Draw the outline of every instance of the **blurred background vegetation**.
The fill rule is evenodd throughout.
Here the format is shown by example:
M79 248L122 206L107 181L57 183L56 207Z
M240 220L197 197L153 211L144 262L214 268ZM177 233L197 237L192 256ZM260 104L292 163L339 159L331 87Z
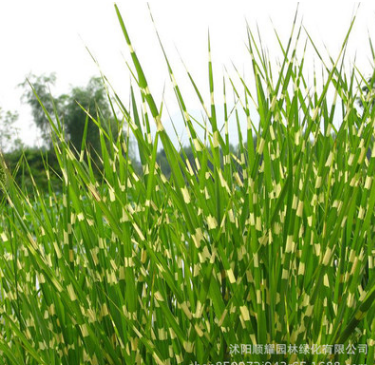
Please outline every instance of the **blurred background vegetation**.
M85 148L91 156L97 167L96 171L100 177L101 156L96 152L101 150L100 146L99 129L94 120L100 120L101 125L109 132L121 139L125 131L120 129L114 117L104 84L101 78L92 77L85 87L72 87L68 94L52 95L51 88L57 81L55 74L43 75L32 75L27 77L23 83L19 85L24 91L22 99L31 107L32 121L40 131L42 142L40 146L25 146L18 136L19 132L15 126L18 119L18 114L10 111L3 111L0 107L0 150L6 165L23 191L32 191L32 176L40 189L47 189L47 178L44 167L46 163L54 174L51 178L56 188L59 189L61 173L51 137L51 125L42 106L41 102L56 126L61 122L66 138L78 155Z
M55 85L57 79L55 74L34 75L30 74L20 86L24 91L22 99L30 106L32 118L30 122L35 124L39 130L42 140L41 146L25 146L18 136L19 132L16 125L18 118L18 112L4 111L0 106L0 152L6 165L20 187L25 191L32 191L32 176L38 188L46 191L48 184L44 166L48 165L50 170L55 173L50 177L55 188L59 191L61 172L51 138L51 125L40 103L40 100L55 124L62 123L66 138L78 155L84 148L89 153L97 167L96 171L99 181L101 174L101 163L99 130L94 120L99 120L106 130L119 138L126 138L126 129L119 127L119 123L114 116L114 112L103 81L100 77L92 77L86 86L82 87L73 86L68 94L52 95L51 87ZM163 149L159 149L156 160L165 176L169 179L171 172L170 167ZM135 153L135 149L130 140L130 149L128 154L137 173L142 175L142 166ZM194 157L190 146L180 148L180 155L184 161L188 161L193 168L195 167ZM368 84L361 89L366 99L373 99L374 75L367 80ZM240 152L238 146L230 145L232 155L240 158ZM359 108L363 107L359 98L358 100ZM254 136L254 150L256 145L256 136Z
M79 155L84 147L88 151L97 167L96 171L100 180L101 160L99 130L94 120L100 119L100 123L105 126L106 130L119 138L126 138L126 132L124 128L120 130L112 109L103 80L98 77L92 77L85 87L72 87L69 94L53 95L50 90L55 84L57 79L55 74L33 75L27 77L23 83L19 85L24 91L22 99L30 106L32 119L29 123L34 123L40 131L42 142L40 146L25 146L18 136L18 131L15 126L18 119L18 114L10 111L5 112L0 107L0 150L3 155L6 165L20 187L25 191L32 191L32 177L39 188L46 191L48 186L45 168L46 163L55 174L50 176L55 188L58 190L60 185L61 173L51 137L51 125L42 106L41 102L55 124L61 123L67 140ZM167 160L164 149L159 149L156 159L164 174L168 179L171 174L170 166ZM180 154L184 161L188 160L192 167L196 166L192 150L189 146L181 148ZM142 166L135 153L134 147L130 146L129 156L137 173L142 174ZM239 155L236 147L231 146L232 153Z

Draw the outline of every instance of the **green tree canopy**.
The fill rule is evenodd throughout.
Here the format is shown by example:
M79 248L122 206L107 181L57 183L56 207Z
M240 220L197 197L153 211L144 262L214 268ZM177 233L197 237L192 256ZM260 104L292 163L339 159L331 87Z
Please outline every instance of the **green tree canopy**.
M41 100L44 106L51 116L53 116L55 108L60 111L60 98L53 97L50 90L56 81L56 75L53 73L48 75L42 75L38 76L31 74L26 79L20 86L24 88L24 92L22 100L27 102L31 108L32 115L35 123L39 130L46 145L51 146L51 141L50 125L46 115L36 96Z
M91 150L100 151L100 144L99 129L92 118L96 119L99 115L102 126L106 129L110 129L114 133L118 132L117 124L114 120L111 111L106 90L101 78L92 77L85 87L73 87L69 94L63 94L56 97L52 95L50 88L55 84L56 80L55 74L38 76L32 75L21 86L25 87L24 99L31 107L34 120L37 126L40 130L45 143L49 146L51 145L51 133L50 124L46 115L35 94L36 94L43 104L45 108L52 117L55 123L59 120L65 130L67 139L78 152L81 150L82 142L84 136L85 126L87 122L86 146ZM32 89L28 84L32 84Z
M113 120L105 89L101 79L97 78L91 78L88 84L85 88L78 87L74 87L69 95L62 95L60 98L64 100L62 104L64 106L63 115L63 120L66 132L72 145L79 151L83 140L86 119L88 119L88 125L86 141L86 145L99 152L100 148L100 144L99 129L92 119L88 115L88 113L96 119L97 114L99 115L102 123L106 129L110 128L113 133L115 130L115 124Z
M14 112L4 111L0 106L0 151L4 152L6 148L7 149L14 149L15 146L20 146L21 142L18 136L17 131L15 124L18 118L18 114Z

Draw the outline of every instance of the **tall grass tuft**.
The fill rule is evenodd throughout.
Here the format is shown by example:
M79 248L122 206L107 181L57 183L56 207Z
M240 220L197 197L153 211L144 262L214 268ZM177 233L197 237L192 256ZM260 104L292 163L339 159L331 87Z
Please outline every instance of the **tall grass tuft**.
M374 226L375 185L373 180L375 165L374 140L375 111L359 87L367 82L359 71L343 72L343 56L354 20L345 38L339 57L327 63L321 58L324 75L323 88L308 84L304 75L304 56L297 58L303 28L295 21L286 47L280 42L283 59L277 72L248 27L248 49L255 82L251 84L239 74L225 78L224 100L230 89L234 96L234 104L215 104L215 75L210 56L208 63L208 86L211 102L208 106L191 73L187 74L205 113L205 122L195 120L189 112L189 101L184 98L164 49L166 65L189 137L195 161L185 158L163 125L162 110L156 103L117 5L116 11L133 63L131 69L136 85L132 90L129 108L115 95L110 99L119 129L125 124L136 143L144 172L138 175L129 156L129 136L116 138L104 128L100 116L91 115L100 130L102 169L102 179L95 178L93 161L72 151L60 125L47 114L54 132L54 145L61 169L61 195L51 185L46 192L34 184L34 193L27 196L11 180L7 185L0 217L0 364L65 364L182 364L233 361L330 361L374 364L375 331ZM238 127L238 152L231 152L228 123L240 125L242 114L248 122L245 135ZM164 149L171 171L171 177L167 178L155 160L160 146ZM338 127L333 124L338 109L344 117ZM199 128L205 123L206 140L202 140ZM48 178L53 173L46 163L45 172ZM342 344L345 350L341 353L333 346ZM219 108L223 108L224 119L219 118ZM361 98L362 110L355 102ZM153 122L158 130L153 136ZM316 47L310 38L307 45ZM335 95L330 103L328 93Z

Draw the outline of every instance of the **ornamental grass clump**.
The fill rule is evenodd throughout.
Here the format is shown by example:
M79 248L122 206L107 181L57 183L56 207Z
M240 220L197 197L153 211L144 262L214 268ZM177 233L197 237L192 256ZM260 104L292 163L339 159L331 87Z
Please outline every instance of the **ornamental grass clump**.
M206 106L203 90L198 90L192 75L188 76L206 114L205 140L201 138L204 122L193 119L165 52L166 65L189 137L189 144L194 156L191 162L173 143L163 124L162 106L157 105L120 13L115 7L133 64L131 71L137 87L131 90L131 102L129 108L115 95L110 100L119 130L126 126L130 133L116 138L104 128L99 114L90 116L100 129L102 178L94 174L94 160L72 151L59 124L50 116L54 145L61 169L62 194L55 192L51 183L45 192L35 184L33 194L26 195L9 179L1 212L0 244L0 364L101 364L182 364L233 361L254 362L329 361L373 364L375 335L374 224L375 185L373 179L375 166L374 139L375 110L360 87L368 82L357 69L344 73L343 58L352 24L337 59L322 63L324 79L322 87L309 85L304 75L304 52L301 59L296 57L303 31L295 22L287 45L279 44L284 57L277 73L248 28L248 49L255 81L252 85L239 74L226 77L223 90L225 101L230 88L235 100L233 106L215 104L215 84L211 57L208 62L208 87L212 103ZM128 155L130 134L136 142L143 171L140 175ZM161 145L171 170L170 179L165 176L155 160ZM238 125L238 152L230 151L229 124ZM245 115L247 122L246 134L240 131L241 115ZM339 127L333 123L338 108L343 117ZM45 164L46 177L54 173ZM223 119L218 117L218 107L224 110ZM309 37L305 48L314 44Z

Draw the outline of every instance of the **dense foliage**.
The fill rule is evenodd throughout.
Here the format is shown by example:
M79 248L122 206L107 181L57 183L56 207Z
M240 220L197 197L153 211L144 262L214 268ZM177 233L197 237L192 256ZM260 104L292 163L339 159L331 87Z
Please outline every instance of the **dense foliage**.
M232 112L225 102L223 121L217 119L216 94L211 56L208 61L210 105L206 105L192 75L188 74L207 117L206 142L200 138L199 127L193 120L165 54L168 71L188 130L192 159L175 147L163 125L161 111L156 104L120 13L115 7L131 55L138 91L131 94L132 102L128 109L117 97L118 114L113 115L119 130L126 121L136 141L144 173L138 173L129 155L129 136L122 138L108 132L99 117L94 123L99 126L102 163L101 178L96 177L91 159L76 155L53 116L46 114L53 131L53 145L62 176L60 195L48 179L48 195L35 184L34 194L26 195L10 178L5 189L6 200L0 218L0 273L1 285L0 308L0 364L159 364L187 364L226 361L330 361L374 364L375 330L375 278L374 274L375 226L375 185L373 179L375 167L374 138L375 111L360 93L355 72L346 76L340 66L350 30L337 60L325 67L324 87L311 90L304 76L304 59L297 60L296 55L302 31L295 23L287 47L280 45L284 55L279 72L272 72L271 64L249 30L249 51L256 85L251 85L239 75L224 82L231 85L236 99ZM227 123L240 123L240 114L245 115L248 124L245 136L238 127L239 151L231 152ZM353 354L309 351L315 344L327 349L337 344L356 346ZM277 345L286 345L287 354L253 351L256 345L271 349ZM168 179L157 162L159 144L171 173ZM343 122L336 128L333 123L336 107L342 110ZM256 126L249 102L255 105L260 121ZM355 101L358 96L363 102L363 111L356 110ZM328 104L328 90L335 94L334 104ZM151 122L155 123L158 132L151 136ZM368 345L366 352L357 351L361 345Z
M34 120L41 133L46 146L52 148L52 131L49 120L46 115L46 111L55 125L60 122L65 131L65 137L71 144L73 150L79 152L86 147L90 150L94 158L98 157L95 152L100 152L100 146L99 129L94 121L99 112L102 123L102 127L112 132L116 132L116 124L112 117L111 105L107 96L107 92L101 78L93 77L90 79L86 87L73 87L69 94L64 94L57 96L53 96L51 92L51 87L56 83L56 74L36 76L31 74L21 86L25 88L24 99L31 107ZM85 145L82 144L84 140Z
M57 190L61 189L61 171L55 152L52 150L43 150L36 148L25 148L23 149L17 149L4 155L4 162L6 163L9 173L12 174L15 183L26 193L33 194L33 185L36 184L40 190L48 194L49 185L52 184L53 189L57 191ZM51 174L46 173L46 169L50 170Z

